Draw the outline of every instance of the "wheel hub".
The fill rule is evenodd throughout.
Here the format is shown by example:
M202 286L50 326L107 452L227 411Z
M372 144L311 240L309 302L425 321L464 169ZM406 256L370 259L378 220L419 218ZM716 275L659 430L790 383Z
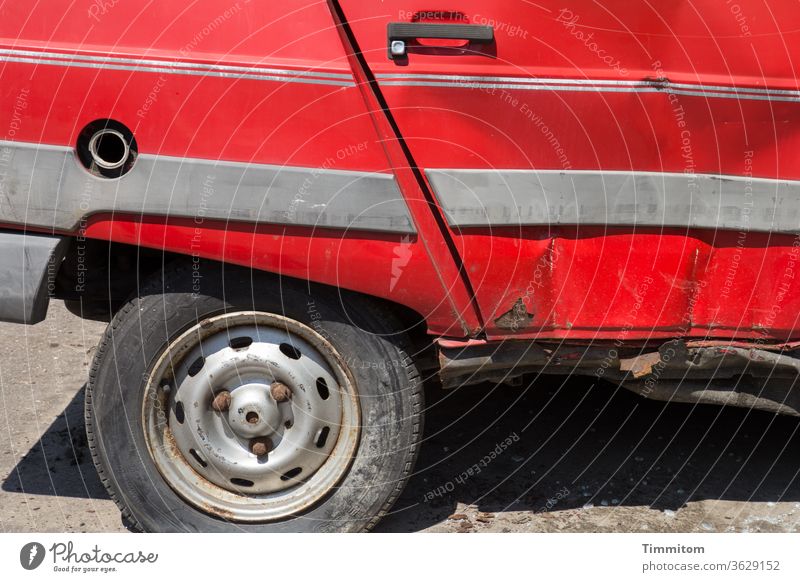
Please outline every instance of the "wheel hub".
M331 490L347 470L358 440L358 406L354 388L341 362L328 342L305 325L277 316L253 311L214 317L182 335L172 345L153 375L144 413L151 452L162 474L176 491L198 507L232 519L247 521L276 519L306 508ZM147 405L159 401L161 406Z
M230 407L228 413L228 421L231 428L236 435L241 438L252 438L260 436L267 436L279 431L283 424L282 415L277 403L273 400L269 390L269 385L260 383L251 383L232 390Z

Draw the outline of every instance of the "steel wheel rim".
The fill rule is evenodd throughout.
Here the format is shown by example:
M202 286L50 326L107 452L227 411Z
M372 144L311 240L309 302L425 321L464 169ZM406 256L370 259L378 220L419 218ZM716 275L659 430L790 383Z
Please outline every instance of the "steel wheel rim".
M330 494L346 473L358 446L360 413L355 386L341 357L324 337L306 325L278 315L251 311L212 316L179 335L162 353L147 381L142 413L145 436L151 457L168 485L187 502L205 512L234 522L269 522L299 515ZM272 388L282 385L287 387L292 397L281 402L283 391ZM230 397L227 409L220 409L225 399L216 398L226 391ZM265 444L267 452L257 448L258 441Z

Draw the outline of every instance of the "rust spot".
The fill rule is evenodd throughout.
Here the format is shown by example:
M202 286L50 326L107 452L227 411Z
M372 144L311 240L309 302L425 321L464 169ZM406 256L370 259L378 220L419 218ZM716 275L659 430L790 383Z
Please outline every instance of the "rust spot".
M527 327L533 319L533 314L528 313L522 298L518 298L511 309L493 321L498 328L505 329L509 329L513 331Z
M228 410L230 406L231 401L231 397L230 392L226 391L222 391L216 395L212 402L212 407L215 411L220 412L224 412Z
M163 449L166 454L172 457L178 458L182 458L182 455L179 450L177 444L171 431L166 426L162 432L163 445Z
M657 89L666 89L670 82L667 76L658 76L648 75L642 79L650 86Z
M270 388L270 392L273 398L277 402L284 402L288 401L291 397L291 391L288 386L282 383L278 382L273 382Z
M236 516L233 511L222 508L209 503L199 503L198 506L201 510L207 513L212 515L216 515L224 520L232 522L236 520Z
M270 439L266 437L258 437L250 440L250 446L251 452L257 456L261 456L265 455L273 449L273 445Z
M463 513L455 513L447 517L450 520L454 520L459 521L468 519L467 515Z
M620 370L624 372L630 372L634 378L640 378L652 373L653 367L660 362L661 356L659 352L653 352L626 359L620 360Z

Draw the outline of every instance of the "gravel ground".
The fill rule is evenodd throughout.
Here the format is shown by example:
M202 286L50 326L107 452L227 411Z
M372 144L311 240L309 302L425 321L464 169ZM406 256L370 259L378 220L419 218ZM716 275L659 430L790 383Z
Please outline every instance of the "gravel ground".
M643 531L678 532L729 531L800 532L800 423L796 419L743 410L649 402L607 384L587 380L542 377L517 388L484 385L446 392L431 388L427 396L426 438L414 477L392 512L380 525L378 531L546 532ZM0 532L125 531L115 505L109 500L94 471L83 434L83 390L89 362L104 324L79 320L54 301L46 321L32 328L0 323L0 395L2 402L0 437Z

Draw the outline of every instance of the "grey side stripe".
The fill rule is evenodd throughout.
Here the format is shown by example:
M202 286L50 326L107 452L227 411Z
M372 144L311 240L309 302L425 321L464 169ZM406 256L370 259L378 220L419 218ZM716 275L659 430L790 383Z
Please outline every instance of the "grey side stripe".
M121 178L112 180L95 177L83 168L71 148L0 141L0 222L66 230L75 230L84 216L109 212L192 218L200 223L204 220L224 220L414 234L415 229L405 202L392 175L388 174L289 167L146 155L139 156L133 169Z
M722 229L788 233L800 233L800 182L743 177L650 172L530 170L462 170L428 169L426 174L443 208L450 226L473 227L532 225L591 225Z
M344 86L356 86L350 73L333 73L303 70L297 70L215 64L159 59L139 59L118 57L11 49L0 49L0 62L13 62L53 66L116 70L184 75L221 77L229 78Z
M783 89L741 87L682 83L675 83L661 79L633 81L580 79L519 77L471 76L412 74L376 74L381 86L421 86L478 89L506 89L538 91L595 92L620 93L663 93L711 98L723 98L764 101L789 102L800 102L800 91Z

